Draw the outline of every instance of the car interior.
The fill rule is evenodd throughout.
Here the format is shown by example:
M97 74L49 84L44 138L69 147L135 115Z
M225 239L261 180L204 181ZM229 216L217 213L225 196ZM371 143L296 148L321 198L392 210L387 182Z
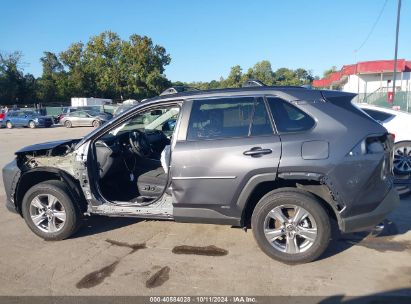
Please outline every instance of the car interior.
M179 106L170 106L155 109L138 114L105 134L94 143L94 147L99 189L104 198L109 201L143 205L147 205L153 202L162 195L167 185L170 154L170 144L180 110Z

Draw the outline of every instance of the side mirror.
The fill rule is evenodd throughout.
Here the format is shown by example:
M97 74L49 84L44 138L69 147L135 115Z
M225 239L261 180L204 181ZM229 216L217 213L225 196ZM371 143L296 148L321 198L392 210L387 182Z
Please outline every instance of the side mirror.
M168 120L164 123L162 127L162 131L173 131L175 129L176 121L175 119L170 119Z

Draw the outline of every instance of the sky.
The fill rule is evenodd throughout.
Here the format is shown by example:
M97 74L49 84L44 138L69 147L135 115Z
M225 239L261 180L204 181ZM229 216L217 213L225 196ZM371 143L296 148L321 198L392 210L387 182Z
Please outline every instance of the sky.
M304 68L320 76L331 66L341 67L358 61L392 59L394 53L397 0L387 0L383 13L371 36L366 40L386 0L313 0L309 1L297 0L278 1L208 0L195 1L177 0L114 1L102 0L64 0L56 1L0 0L0 51L5 52L19 51L23 52L24 72L40 76L42 72L40 58L44 51L59 53L75 42L87 42L90 37L107 30L116 31L124 41L133 33L151 37L154 43L164 46L173 59L164 72L171 81L208 81L227 76L231 67L238 64L245 71L260 60L270 60L273 70L281 67L292 68ZM411 60L411 0L402 0L398 58ZM366 41L361 50L354 52Z

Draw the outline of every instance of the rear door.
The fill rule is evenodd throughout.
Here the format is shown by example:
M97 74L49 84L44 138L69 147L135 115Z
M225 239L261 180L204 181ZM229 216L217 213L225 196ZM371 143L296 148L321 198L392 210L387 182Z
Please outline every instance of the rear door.
M88 113L83 111L79 111L75 112L77 115L77 124L80 126L91 126L91 123L92 119Z
M26 125L25 121L26 123L26 115L27 117L26 113L25 113L21 111L20 113L19 111L14 119L15 121L15 125L18 126L24 126Z
M184 102L183 115L175 144L172 150L171 164L172 189L175 211L175 218L178 219L181 208L196 208L200 210L209 209L204 214L204 218L209 217L211 210L228 217L235 218L241 215L241 208L237 206L237 201L241 191L249 180L255 175L271 173L274 181L281 154L281 146L280 137L275 132L269 116L264 98L256 96L226 97L188 101Z

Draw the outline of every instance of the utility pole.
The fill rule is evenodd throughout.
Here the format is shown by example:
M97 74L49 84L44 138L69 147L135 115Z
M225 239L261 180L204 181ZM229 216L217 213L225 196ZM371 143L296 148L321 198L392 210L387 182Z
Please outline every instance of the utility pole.
M400 20L401 2L401 0L398 0L397 18L396 25L396 32L395 49L394 64L393 87L393 92L392 96L393 100L393 105L395 101L395 93L396 75L397 61L398 43L399 30Z

